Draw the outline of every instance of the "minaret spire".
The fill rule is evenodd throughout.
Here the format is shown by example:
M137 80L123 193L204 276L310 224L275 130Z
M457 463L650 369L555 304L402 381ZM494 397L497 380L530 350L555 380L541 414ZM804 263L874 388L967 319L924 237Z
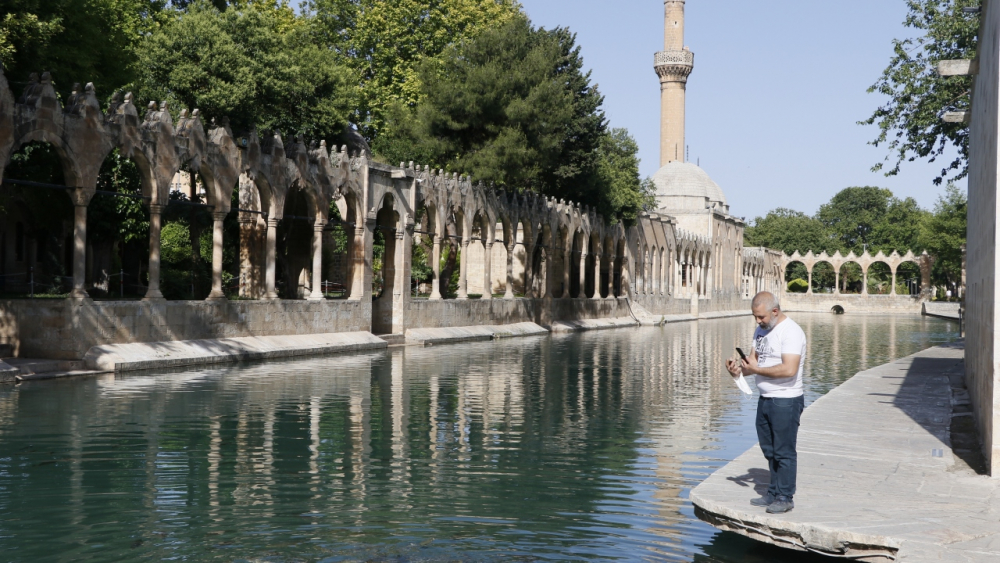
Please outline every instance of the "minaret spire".
M685 95L687 79L693 68L694 55L684 44L684 12L685 0L664 0L665 17L664 28L664 51L656 53L654 67L661 83L661 152L660 165L662 166L672 161L683 161L685 157Z

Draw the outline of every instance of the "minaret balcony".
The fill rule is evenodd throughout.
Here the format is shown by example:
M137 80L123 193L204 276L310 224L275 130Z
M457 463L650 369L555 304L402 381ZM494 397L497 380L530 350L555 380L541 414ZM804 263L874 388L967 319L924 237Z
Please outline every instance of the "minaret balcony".
M661 81L685 81L693 68L694 53L687 49L681 50L662 51L656 53L654 59L654 68Z

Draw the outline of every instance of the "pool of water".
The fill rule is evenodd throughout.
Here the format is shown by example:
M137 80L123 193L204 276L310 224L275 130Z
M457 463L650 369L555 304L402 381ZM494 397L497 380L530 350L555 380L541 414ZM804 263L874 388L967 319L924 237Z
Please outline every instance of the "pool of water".
M753 399L744 398L720 365L736 344L748 348L754 322L742 318L426 348L394 348L384 352L275 363L235 365L196 370L0 385L0 560L16 562L59 561L449 561L632 560L720 562L808 561L812 559L718 531L694 518L688 491L716 469L755 444ZM809 402L857 372L956 338L957 323L927 318L796 314L809 339L806 377Z

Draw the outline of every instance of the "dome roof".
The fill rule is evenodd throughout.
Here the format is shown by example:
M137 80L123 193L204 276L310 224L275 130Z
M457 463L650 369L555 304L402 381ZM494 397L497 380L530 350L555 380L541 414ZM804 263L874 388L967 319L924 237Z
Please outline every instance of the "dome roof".
M656 188L656 196L659 201L664 201L664 198L681 197L688 197L707 198L709 202L715 202L728 206L722 189L711 179L707 173L695 164L687 162L673 161L660 168L654 175L652 179Z

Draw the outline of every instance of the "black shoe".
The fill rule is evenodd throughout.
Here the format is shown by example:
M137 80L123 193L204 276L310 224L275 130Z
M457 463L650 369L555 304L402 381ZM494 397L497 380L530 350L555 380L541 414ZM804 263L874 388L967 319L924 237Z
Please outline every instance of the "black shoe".
M750 500L750 504L754 506L768 506L774 502L775 498L773 494L768 491L764 496L754 499Z
M794 508L794 503L790 498L783 496L779 496L776 500L767 507L766 512L773 514L781 514L789 512Z

